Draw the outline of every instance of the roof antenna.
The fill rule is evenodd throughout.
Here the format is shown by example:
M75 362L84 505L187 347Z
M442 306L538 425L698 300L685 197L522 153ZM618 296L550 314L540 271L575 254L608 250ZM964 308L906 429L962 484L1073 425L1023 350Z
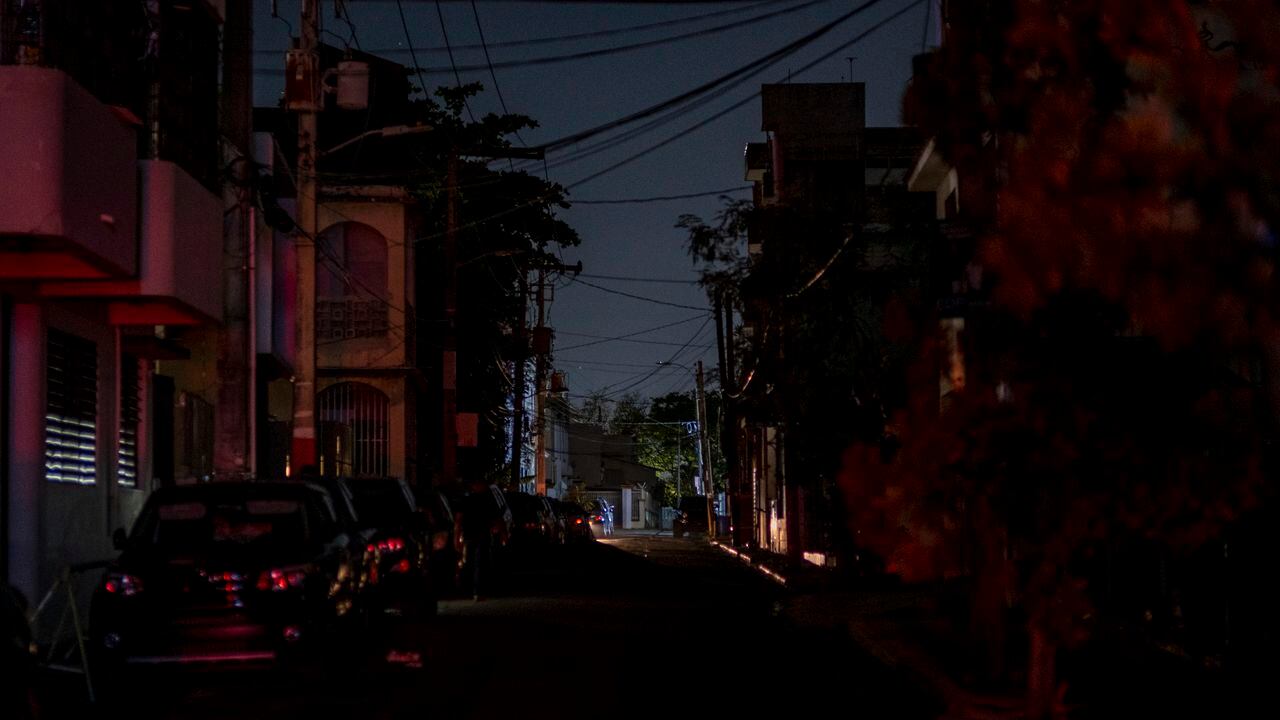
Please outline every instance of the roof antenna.
M858 56L847 56L845 59L847 60L849 68L848 82L852 83L853 81L852 68L853 62Z

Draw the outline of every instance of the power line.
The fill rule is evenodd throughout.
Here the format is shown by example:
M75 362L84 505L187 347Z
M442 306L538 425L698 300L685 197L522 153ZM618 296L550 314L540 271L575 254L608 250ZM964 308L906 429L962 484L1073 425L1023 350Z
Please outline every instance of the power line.
M768 61L745 74L693 101L645 124L581 149L575 153L553 163L552 167L560 167L606 151L645 134L651 130L683 117L689 111L700 107L714 100L784 59L784 55ZM680 133L620 161L596 174L588 176L568 186L572 188L590 181L619 168L693 132L755 99L760 93L756 92ZM817 63L811 63L801 70L808 69ZM873 27L872 31L879 28L882 24ZM829 54L819 60L825 60Z
M528 67L577 61L630 52L684 41L696 38L719 34L804 10L815 5L827 3L832 0L809 0L800 4L764 13L760 15L706 28L689 31L665 37L606 47L568 53L505 61L496 63L488 62L488 67L506 69ZM423 70L428 74L444 74L461 71L484 71L487 65L463 65L448 67L428 67Z
M574 277L573 282L604 292L655 304L680 308L705 311L707 308L669 302L649 297L612 289L583 280L579 277Z
M610 204L638 204L671 201L719 195L723 195L734 192L738 192L753 189L753 186L737 186L730 188L675 195L614 199L569 199L573 205Z
M396 0L399 17L401 23L412 62L424 95L429 95L421 67L417 59L413 46L410 33L405 16L403 7L402 0Z
M616 128L624 126L682 104L757 68L785 58L832 31L847 21L878 4L884 0L868 0L862 4L811 32L749 63L673 97L612 121L568 135L543 145L545 150L552 150L568 146Z
M566 186L571 189L596 179L626 165L687 136L752 101L760 95L760 90L743 99L665 139ZM882 28L926 0L916 0L903 8L856 36L851 40L832 50L788 75L797 75L810 69ZM871 0L868 4L881 1Z
M441 5L440 0L436 0L435 3L441 31L457 87L460 94L462 91L462 84L458 67L457 67L448 36L447 28ZM472 123L476 123L476 119L464 94L462 100L468 116Z
M510 115L497 78L486 41L483 28L477 7L476 0L471 0L471 7L477 30L484 53L490 76L493 82L494 90L498 99L504 115ZM515 135L522 145L526 143L516 130ZM508 164L514 172L514 165L508 157Z
M605 397L614 396L624 393L645 383L658 373L665 365L658 364L648 373L638 380L622 388L616 388L617 384L603 386L602 390L615 388L608 393L602 393ZM697 341L706 329L712 318L708 317L694 334L684 345L674 352L666 362L671 363L675 362L678 357Z
M669 278L636 277L626 276L579 273L578 277L619 281L655 283L678 284L694 285L699 284L699 280L689 280Z
M622 340L650 333L688 323L702 318L703 315L696 316L654 327L645 329L622 335L614 336L606 336L590 335L565 331L559 331L559 334L598 338L599 342L592 342L575 345L559 349L564 350L573 349L595 345L610 341Z
M610 362L595 360L573 359L567 359L561 358L557 363L557 367L567 367L571 365L581 364L586 365L599 365L607 367L628 367L648 369L652 369L654 363L630 363Z
M604 343L605 342L621 342L648 345L671 346L679 346L680 343L666 341L648 340L641 340L618 338L601 338L600 342L583 343L566 347L565 350L572 350ZM712 347L709 345L700 345L697 347Z
M745 98L667 139L647 148L600 171L565 186L570 189L594 180L627 164L686 136L752 101L760 95L758 91ZM845 43L828 52L789 75L802 73L853 45L882 28L925 0L917 0ZM536 199L469 222L461 226L460 230L469 229L547 201L552 195L545 195ZM648 108L608 124L570 136L569 138L580 136L585 137L625 124L629 119L647 113ZM836 21L841 22L851 16L876 4L882 0L870 0ZM699 88L650 108L667 107L678 104L677 99L694 96ZM417 238L415 242L426 242L442 236L443 232L436 232ZM559 145L561 141L542 146L549 149L553 145ZM778 57L768 64L775 62L790 53L786 53ZM717 82L712 82L699 87L704 88ZM830 29L828 24L822 29ZM806 39L815 35L811 33ZM770 55L778 55L777 51Z
M610 29L535 38L529 38L488 43L489 48L523 47L550 44L556 44L633 33L638 33L663 27L688 24L715 17L749 12L758 8L792 0L766 0L743 7L736 7L667 20L633 25ZM481 50L483 44L465 44L452 46L454 50ZM389 48L370 48L369 53L382 53L404 51L404 48ZM423 52L445 53L447 50L444 46L419 48ZM276 50L258 50L259 54L278 54Z

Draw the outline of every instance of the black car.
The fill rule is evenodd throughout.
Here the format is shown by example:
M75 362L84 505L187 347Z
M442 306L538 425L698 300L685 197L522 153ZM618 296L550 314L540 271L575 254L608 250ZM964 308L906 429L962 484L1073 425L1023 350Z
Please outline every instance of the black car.
M305 483L259 483L221 482L159 489L150 496L129 535L118 529L114 537L121 554L108 568L94 594L91 611L92 651L103 667L117 670L126 665L149 664L274 661L305 657L312 647L333 647L331 640L358 626L362 608L357 604L360 551L339 521L332 499L322 487Z
M564 523L566 542L586 542L594 539L591 527L590 516L582 506L576 503L564 501L552 501Z
M362 522L356 508L356 501L349 484L349 480L342 477L307 475L300 478L302 482L313 484L323 488L331 498L339 525L350 535L354 547L365 548L360 554L357 566L356 585L361 597L369 603L377 602L370 597L378 593L379 567L380 556L373 541L375 531L368 523Z
M517 546L534 544L539 545L549 544L557 541L556 519L548 506L545 498L521 492L507 492L506 497L513 518L512 541Z
M375 582L382 609L398 613L412 613L418 610L434 611L435 599L430 589L430 570L429 559L432 541L426 519L417 510L416 499L406 482L398 478L355 478L344 481L353 497L359 524L368 532L367 549L376 555Z
M443 492L434 488L417 488L414 493L418 510L426 525L430 541L429 565L432 588L438 598L456 588L462 555L462 541L460 529L455 525L455 516L452 505Z

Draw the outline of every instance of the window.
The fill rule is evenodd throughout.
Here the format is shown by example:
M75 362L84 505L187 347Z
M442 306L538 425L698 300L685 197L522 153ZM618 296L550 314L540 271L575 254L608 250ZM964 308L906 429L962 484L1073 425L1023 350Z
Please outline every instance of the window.
M317 298L316 333L320 341L335 341L365 337L383 337L388 332L388 271L387 244L385 238L371 227L356 222L347 222L330 227L318 237L316 267Z
M354 222L345 222L330 227L319 236L317 246L317 298L345 298L386 299L388 279L387 242L382 235L369 226Z
M324 389L317 396L318 418L321 444L320 461L320 473L327 476L384 477L390 475L389 460L389 401L386 395L374 387L361 383L347 382L337 384Z
M117 481L122 487L138 488L138 437L141 415L141 366L136 357L122 354L120 368L120 421L118 433L117 466Z
M97 348L95 343L70 334L50 329L47 338L47 378L45 447L46 477L49 481L93 486L96 482L97 398L98 385L97 370Z

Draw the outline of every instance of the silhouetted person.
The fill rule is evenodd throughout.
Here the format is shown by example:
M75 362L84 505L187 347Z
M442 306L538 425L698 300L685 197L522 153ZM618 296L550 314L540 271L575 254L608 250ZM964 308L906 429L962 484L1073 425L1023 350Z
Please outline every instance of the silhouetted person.
M468 495L464 498L458 514L465 546L467 573L471 579L471 591L475 600L480 600L490 589L494 548L500 542L504 521L502 511L495 494L498 490L479 478L470 480Z

